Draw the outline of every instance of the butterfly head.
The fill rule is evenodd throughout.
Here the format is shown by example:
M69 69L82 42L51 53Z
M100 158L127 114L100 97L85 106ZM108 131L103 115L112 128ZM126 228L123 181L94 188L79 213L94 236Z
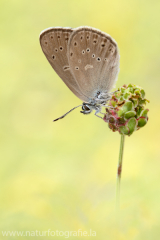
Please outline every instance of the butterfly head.
M82 111L79 111L84 114L90 114L94 109L97 113L98 112L101 110L101 105L97 104L92 104L83 102L82 107Z

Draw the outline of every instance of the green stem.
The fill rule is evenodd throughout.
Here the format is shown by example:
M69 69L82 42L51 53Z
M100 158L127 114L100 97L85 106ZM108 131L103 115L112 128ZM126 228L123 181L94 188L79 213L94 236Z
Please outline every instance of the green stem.
M122 134L121 137L120 145L119 156L118 164L117 173L117 179L116 194L116 206L117 212L119 211L120 207L120 183L121 177L122 167L123 155L124 145L125 135Z

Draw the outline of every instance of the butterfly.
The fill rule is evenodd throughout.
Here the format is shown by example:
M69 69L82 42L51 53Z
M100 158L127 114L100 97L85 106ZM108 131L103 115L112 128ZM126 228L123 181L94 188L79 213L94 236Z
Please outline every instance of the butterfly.
M100 113L102 106L104 106L111 97L111 93L110 92L114 85L117 79L119 70L119 59L120 59L118 47L116 42L110 35L92 27L83 26L78 28L58 27L48 28L41 32L40 37L40 45L47 59L55 71L67 86L77 97L84 102L80 105L75 107L62 116L53 121L56 121L65 117L70 112L76 108L82 106L82 110L81 113L88 114L95 110L95 115L99 117L98 113Z

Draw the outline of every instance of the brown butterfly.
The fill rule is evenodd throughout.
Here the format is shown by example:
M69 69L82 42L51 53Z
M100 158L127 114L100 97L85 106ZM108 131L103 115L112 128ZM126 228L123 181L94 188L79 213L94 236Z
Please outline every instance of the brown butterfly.
M116 82L119 70L119 58L120 58L117 44L111 36L97 29L85 26L83 27L79 27L74 29L70 28L55 27L46 29L40 33L40 43L43 51L47 59L53 68L71 91L79 98L83 101L83 104L75 107L62 116L54 120L55 121L61 119L77 107L82 106L82 110L81 113L88 114L95 110L95 116L101 117L97 115L101 111L101 107L105 105L111 96L110 92Z

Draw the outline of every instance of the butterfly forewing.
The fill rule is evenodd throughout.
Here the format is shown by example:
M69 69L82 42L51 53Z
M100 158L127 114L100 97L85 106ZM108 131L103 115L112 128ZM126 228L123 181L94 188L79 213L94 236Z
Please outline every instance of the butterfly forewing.
M90 99L94 99L97 93L97 92L106 93L110 91L114 85L118 74L119 68L119 57L118 48L116 43L109 35L102 32L96 29L87 27L81 27L74 30L70 37L68 47L68 58L71 71L78 84L79 87L83 94L90 98Z
M70 70L69 61L68 63L67 49L70 36L72 34L73 30L74 29L68 28L64 28L59 27L55 28L50 28L43 31L40 35L40 43L43 51L47 59L53 68L60 77L72 92L78 97L82 100L87 102L88 98L83 95L75 79Z

